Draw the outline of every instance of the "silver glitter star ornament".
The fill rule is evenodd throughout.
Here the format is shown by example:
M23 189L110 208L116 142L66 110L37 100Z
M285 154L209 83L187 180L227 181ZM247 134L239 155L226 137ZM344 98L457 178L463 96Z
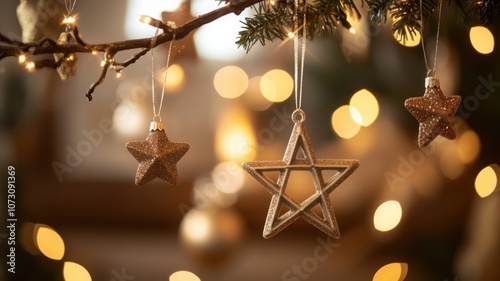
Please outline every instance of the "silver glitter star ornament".
M427 77L425 80L425 92L423 97L414 97L410 98L405 101L405 106L410 113L418 120L419 124L418 144L421 147L425 147L439 135L449 139L456 139L456 132L454 118L461 101L461 97L457 95L445 96L440 88L439 79L436 77Z
M190 147L188 143L174 142L170 142L164 130L164 124L161 122L151 122L150 133L145 141L133 141L126 144L127 149L136 159L139 163L134 183L138 186L145 184L154 179L159 178L167 182L172 185L178 185L179 179L176 164L186 153Z
M340 234L337 222L329 195L335 189L356 170L359 165L359 160L316 159L311 143L304 124L306 114L300 109L296 109L292 115L292 119L295 124L284 155L283 160L269 161L255 161L242 163L243 168L270 192L272 196L263 233L263 238L269 238L280 232L298 219L302 218L331 237L338 239ZM315 192L302 202L298 203L286 193L286 189L290 175L292 171L309 171L312 177L312 182ZM325 180L321 172L331 170L337 171L331 178ZM276 182L266 176L265 172L280 172ZM311 210L317 205L321 205L322 217ZM287 207L289 211L279 216L282 207ZM299 156L302 150L303 157Z

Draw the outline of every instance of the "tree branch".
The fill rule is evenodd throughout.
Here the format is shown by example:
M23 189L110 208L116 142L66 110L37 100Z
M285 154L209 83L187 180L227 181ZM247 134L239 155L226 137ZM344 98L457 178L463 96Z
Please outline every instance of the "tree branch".
M104 52L105 54L103 69L98 81L92 84L86 95L89 100L92 100L92 94L97 86L104 82L108 69L114 69L119 72L124 68L136 62L139 58L147 53L150 49L170 41L173 39L175 32L175 41L185 37L191 32L200 27L230 13L239 14L246 8L256 4L265 0L230 0L227 5L200 16L192 20L181 26L175 27L164 23L159 20L153 19L149 24L155 27L162 29L164 32L157 36L156 41L151 38L146 38L97 44L89 44L83 41L80 36L77 28L74 26L72 31L77 43L65 45L59 45L52 40L46 40L36 43L24 43L9 38L0 33L0 60L9 57L17 57L23 54L29 57L46 54L51 54L62 53L66 55L73 53L87 53ZM119 52L134 49L143 49L131 58L123 63L116 62L113 57ZM57 68L60 63L45 59L38 61L34 61L35 69L46 67Z

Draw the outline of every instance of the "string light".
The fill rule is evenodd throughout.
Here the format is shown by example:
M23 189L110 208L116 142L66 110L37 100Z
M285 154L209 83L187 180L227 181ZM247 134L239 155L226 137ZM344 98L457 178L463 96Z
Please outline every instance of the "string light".
M66 59L66 61L74 61L74 57L75 59L74 54L70 54Z
M76 23L76 17L71 15L72 16L66 17L65 17L62 23L68 25L75 25Z
M97 54L97 50L92 50L92 55L96 55Z
M289 38L294 38L295 36L294 32L289 32L288 35Z
M116 73L116 77L119 78L122 76L122 71L117 71Z
M18 60L20 64L24 64L26 60L26 55L22 54L20 56L19 54Z
M107 61L104 59L102 60L100 65L102 66L100 67L104 67L106 65Z
M350 27L349 30L350 33L355 34L356 34L356 29L354 27Z
M35 63L33 62L28 62L25 67L28 72L33 72L35 69Z
M148 16L140 15L135 16L139 19L138 20L144 23L149 24L151 22L152 18Z

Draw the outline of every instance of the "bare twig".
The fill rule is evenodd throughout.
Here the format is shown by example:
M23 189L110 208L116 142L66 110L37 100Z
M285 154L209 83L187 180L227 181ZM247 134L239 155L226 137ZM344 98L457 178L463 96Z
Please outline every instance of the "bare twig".
M146 38L97 44L88 44L82 40L77 28L73 27L74 34L77 44L59 45L54 41L49 39L36 43L25 43L6 37L0 33L0 60L9 57L15 57L24 54L31 57L44 54L49 54L62 53L66 55L73 53L80 53L103 52L106 54L105 63L98 81L92 84L86 95L89 100L92 100L92 94L97 86L104 82L107 72L110 67L119 71L135 62L152 48L170 41L173 39L175 32L175 40L181 39L187 36L190 32L223 16L232 13L239 14L246 8L265 0L231 0L227 5L198 17L181 26L175 28L158 20L152 18L150 25L163 29L163 33L157 36L155 45L151 46L152 38ZM120 52L133 49L143 49L131 58L123 63L118 63L114 61L114 55ZM46 67L56 68L61 62L54 62L50 63L45 60L35 61L35 69Z

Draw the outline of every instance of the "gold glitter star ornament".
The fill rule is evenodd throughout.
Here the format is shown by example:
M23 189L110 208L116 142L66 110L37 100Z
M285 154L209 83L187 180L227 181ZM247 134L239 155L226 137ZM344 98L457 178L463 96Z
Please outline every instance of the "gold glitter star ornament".
M174 142L170 142L164 130L164 124L161 122L151 122L150 133L145 141L133 141L126 144L127 149L136 159L139 163L134 183L138 186L145 184L154 179L159 178L167 182L172 185L178 185L179 179L176 164L186 153L190 147L188 143Z
M410 113L418 120L419 124L418 145L421 147L425 147L439 135L449 139L456 139L456 132L454 118L461 101L461 97L457 95L445 96L440 88L439 79L436 77L426 77L425 84L426 87L424 96L420 97L414 97L410 98L405 101L405 106Z
M304 124L306 114L298 108L291 116L295 124L284 155L283 160L269 161L255 161L242 163L243 168L272 194L272 198L263 232L263 238L269 238L280 232L298 219L302 218L331 237L338 239L340 235L337 222L330 199L329 194L354 172L359 165L359 160L316 159L311 143ZM310 171L315 192L302 202L298 203L286 193L286 189L290 175L294 171ZM280 172L276 183L267 176L265 172ZM334 170L335 174L325 181L323 171ZM321 206L322 217L311 210L317 205ZM285 214L279 215L283 207L290 209ZM302 151L303 157L299 152Z

